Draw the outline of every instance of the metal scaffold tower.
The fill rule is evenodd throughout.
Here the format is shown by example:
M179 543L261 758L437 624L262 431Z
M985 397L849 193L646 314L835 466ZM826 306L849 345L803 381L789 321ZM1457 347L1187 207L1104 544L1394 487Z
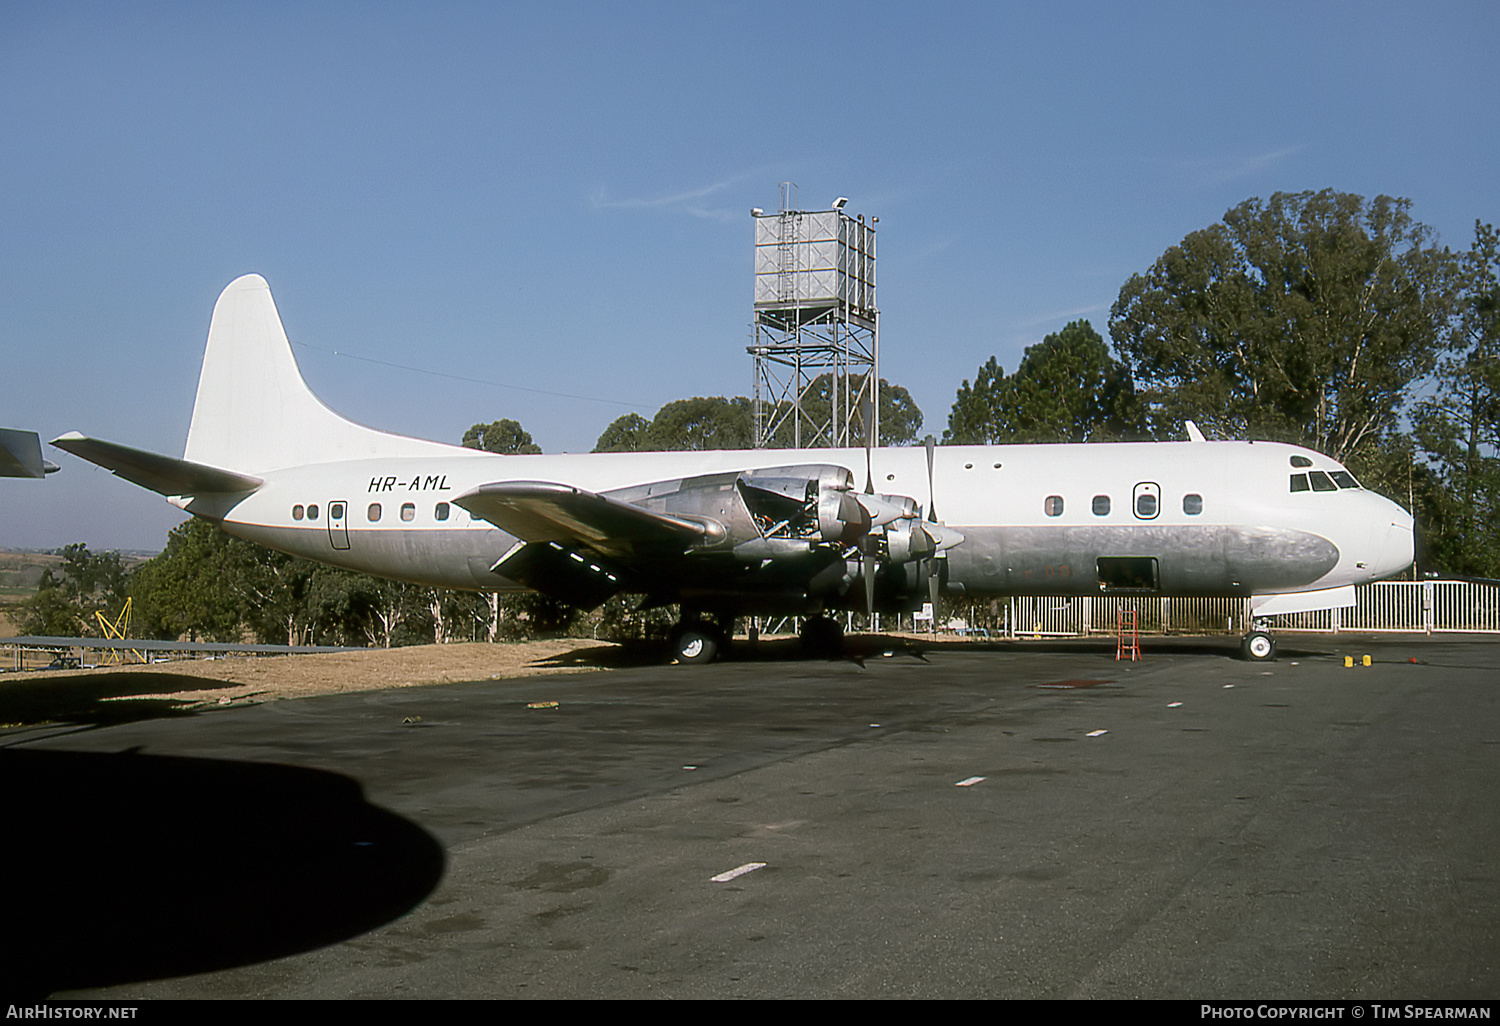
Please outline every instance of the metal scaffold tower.
M770 215L757 208L750 211L755 222L754 344L747 347L755 362L754 411L756 447L856 447L865 444L867 410L870 442L879 445L878 361L878 312L875 302L875 225L879 218L849 217L843 209L848 199L841 197L826 211L796 211L796 184L781 183L781 211Z

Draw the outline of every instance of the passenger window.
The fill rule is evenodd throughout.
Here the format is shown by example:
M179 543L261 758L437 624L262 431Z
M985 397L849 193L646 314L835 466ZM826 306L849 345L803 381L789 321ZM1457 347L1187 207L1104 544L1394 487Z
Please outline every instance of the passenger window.
M1096 495L1092 501L1092 511L1094 515L1101 516L1105 516L1109 514L1111 509L1111 501L1109 496L1105 495Z
M377 522L381 519L382 511L381 504L377 503L371 503L367 510L367 517L370 522Z
M345 509L344 504L340 502L331 504L328 511L331 518L336 519L342 519L345 515Z
M1195 493L1191 493L1184 496L1183 501L1183 512L1188 515L1192 516L1201 515L1203 507L1203 500L1201 495Z
M292 518L296 521L302 520L304 516L304 507L300 504L292 506Z
M414 520L415 514L415 506L411 503L404 503L400 509L400 517L403 522L409 522Z
M315 504L310 504L307 508L307 520L317 520L319 515L319 507Z
M439 521L446 521L449 517L449 504L445 502L438 502L435 508L435 519Z
M1330 479L1329 475L1321 471L1311 471L1309 477L1313 491L1321 492L1336 491L1338 486Z
M1305 492L1309 490L1309 483L1307 474L1295 474L1290 476L1290 491L1294 493L1299 492Z
M1047 516L1052 517L1060 516L1063 512L1064 508L1064 501L1062 497L1054 495L1046 498L1044 504L1044 511Z

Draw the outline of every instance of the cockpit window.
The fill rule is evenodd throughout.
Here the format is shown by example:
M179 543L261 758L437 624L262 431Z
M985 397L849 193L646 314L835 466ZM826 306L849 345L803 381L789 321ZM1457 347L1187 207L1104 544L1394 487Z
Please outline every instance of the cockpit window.
M1311 460L1306 457L1298 455L1294 455L1290 457L1290 466L1298 468L1307 468L1313 465Z
M1341 469L1327 472L1314 470L1304 474L1294 474L1290 476L1290 491L1294 493L1307 491L1328 492L1344 489L1361 489L1362 487L1349 471Z

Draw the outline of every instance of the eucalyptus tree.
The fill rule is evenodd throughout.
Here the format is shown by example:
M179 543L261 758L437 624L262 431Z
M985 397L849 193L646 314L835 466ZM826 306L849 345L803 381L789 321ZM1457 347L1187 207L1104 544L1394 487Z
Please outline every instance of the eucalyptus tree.
M1492 225L1476 222L1474 243L1460 261L1461 272L1449 353L1438 365L1436 391L1420 403L1414 418L1417 435L1428 461L1446 486L1441 507L1432 511L1427 539L1433 556L1444 571L1500 578L1500 538L1495 530L1500 521L1500 236Z
M1007 375L993 356L980 368L972 384L967 379L960 385L943 439L948 444L994 444L1012 442L1082 442L1139 438L1145 433L1142 414L1128 371L1111 356L1107 345L1087 320L1078 320L1027 349L1014 374Z
M1410 217L1410 200L1356 195L1326 190L1248 200L1227 212L1222 222L1192 233L1123 285L1109 318L1112 336L1160 435L1187 418L1224 437L1263 437L1302 443L1346 462L1372 458L1385 437L1394 432L1415 384L1433 371L1444 345L1457 264L1451 252L1437 245L1433 231Z
M465 447L501 454L539 454L543 451L533 440L532 436L515 420L504 418L487 424L481 423L474 424L464 435L461 444Z

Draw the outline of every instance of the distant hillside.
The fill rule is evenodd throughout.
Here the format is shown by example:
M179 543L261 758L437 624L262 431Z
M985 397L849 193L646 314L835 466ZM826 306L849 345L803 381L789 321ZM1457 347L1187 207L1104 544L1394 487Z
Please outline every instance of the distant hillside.
M63 563L63 558L60 554L30 550L0 549L0 637L15 636L14 625L9 615L11 607L35 595L43 573L49 569L57 576ZM125 567L132 570L141 563L152 557L153 553L121 552Z
M62 556L41 552L0 550L0 605L9 604L29 597L34 594L44 571L50 569L56 572L63 562Z

